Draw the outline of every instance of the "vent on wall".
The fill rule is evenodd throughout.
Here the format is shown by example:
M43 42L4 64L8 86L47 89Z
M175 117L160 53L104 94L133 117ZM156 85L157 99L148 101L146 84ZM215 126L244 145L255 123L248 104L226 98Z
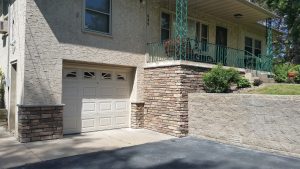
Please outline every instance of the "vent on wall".
M0 21L0 33L2 34L6 34L8 31L8 21L4 20L6 21Z

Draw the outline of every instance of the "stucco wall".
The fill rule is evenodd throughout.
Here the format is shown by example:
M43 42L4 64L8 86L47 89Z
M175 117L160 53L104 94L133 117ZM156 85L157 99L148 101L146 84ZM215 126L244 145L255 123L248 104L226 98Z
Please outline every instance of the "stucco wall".
M136 71L132 99L132 101L143 101L144 96L143 91L143 80L146 46L147 42L160 42L160 14L167 6L161 6L160 1L147 1L148 4L140 3L140 0L112 0L112 36L110 37L82 31L83 9L83 0L27 0L26 15L27 22L26 27L26 51L24 91L24 96L22 104L28 105L49 104L60 104L62 93L62 78L63 60L68 60L97 63L102 64L121 65L125 66L136 67ZM240 41L238 41L236 32L239 32L237 24L224 21L208 16L194 12L190 12L190 16L206 21L209 26L210 43L215 41L215 25L223 25L229 29L228 37L229 47L236 47L244 41L241 32ZM147 12L149 16L149 23L146 16ZM264 35L258 35L263 39Z
M8 118L9 118L9 122L11 129L17 130L17 108L16 104L20 104L22 102L23 90L24 69L25 47L25 34L26 12L26 1L12 1L9 10L8 19L8 36L1 35L0 50L0 66L4 72L6 78L5 95L5 103L9 113ZM11 85L11 63L17 63L16 82L16 91L14 91L15 98L14 99L8 91L8 89ZM15 104L10 106L9 107L9 103L12 99ZM14 111L10 111L13 107ZM12 91L11 87L9 90Z
M133 67L137 67L135 84L137 93L132 100L142 100L143 96L142 90L143 84L143 67L145 60L145 49L146 45L145 40L145 21L146 13L145 6L141 4L139 0L125 0L127 1L115 0L112 1L112 36L110 37L82 31L83 0L27 0L27 14L26 43L27 47L26 51L25 76L24 104L60 104L62 91L62 75L63 59L69 60L91 62L96 63L128 66Z
M276 152L292 155L300 157L300 96L282 96L260 95L221 94L210 94L196 93L189 95L189 134L193 136L220 141L222 142Z

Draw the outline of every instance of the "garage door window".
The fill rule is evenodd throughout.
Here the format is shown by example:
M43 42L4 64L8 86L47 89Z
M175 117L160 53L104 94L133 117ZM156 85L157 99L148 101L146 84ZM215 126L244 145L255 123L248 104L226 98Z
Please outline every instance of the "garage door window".
M95 79L95 72L84 72L84 79Z
M112 78L112 73L108 72L102 72L101 75L101 79L106 80L111 80Z
M126 78L126 74L124 73L118 73L117 76L117 80L124 80L125 82Z
M70 79L78 78L77 77L77 72L75 71L67 71L65 74L65 78Z

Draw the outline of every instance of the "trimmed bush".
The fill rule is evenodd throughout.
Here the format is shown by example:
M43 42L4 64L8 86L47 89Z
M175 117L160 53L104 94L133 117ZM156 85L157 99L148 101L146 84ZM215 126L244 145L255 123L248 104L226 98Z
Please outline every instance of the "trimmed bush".
M241 77L238 71L234 69L224 69L222 66L218 65L218 66L214 68L209 72L205 74L203 79L204 81L204 85L206 92L211 93L225 93L229 91L231 85L234 83L236 84L241 78Z
M251 84L249 80L244 78L241 78L237 83L237 87L241 89L242 88L247 88L251 87Z
M255 79L253 83L254 86L259 86L263 84L263 81L259 79Z

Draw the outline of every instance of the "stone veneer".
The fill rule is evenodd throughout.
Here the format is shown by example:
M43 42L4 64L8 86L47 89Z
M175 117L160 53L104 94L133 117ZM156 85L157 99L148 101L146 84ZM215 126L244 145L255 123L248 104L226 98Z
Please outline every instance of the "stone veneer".
M288 155L300 157L300 96L286 96L264 95L230 94L216 94L194 93L189 95L189 135L217 141L256 149L282 153Z
M140 102L141 103L131 103L131 128L137 129L145 127L144 126L144 103Z
M144 95L145 106L144 117L144 128L167 134L172 135L178 137L185 137L188 133L188 93L195 92L203 92L203 86L202 77L204 73L208 71L208 68L203 68L191 66L179 65L169 66L151 67L145 68L144 73L145 84Z
M18 140L23 143L29 142L46 140L59 139L63 137L63 106L61 105L56 105L54 106L19 106L18 117Z

